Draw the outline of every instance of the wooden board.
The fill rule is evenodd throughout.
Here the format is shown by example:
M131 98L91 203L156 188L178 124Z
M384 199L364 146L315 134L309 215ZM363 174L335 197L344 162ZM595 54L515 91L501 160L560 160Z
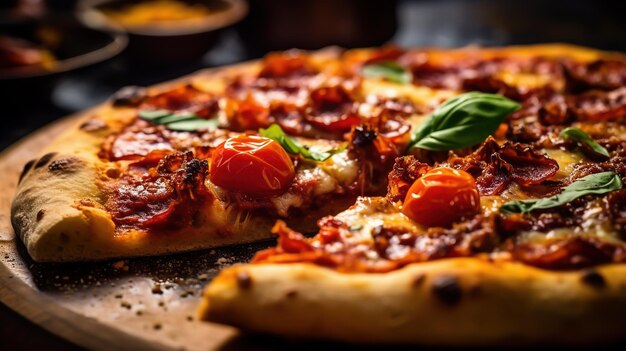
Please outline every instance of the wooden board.
M283 343L278 340L240 335L235 328L196 321L195 311L203 288L223 266L248 260L256 250L275 244L271 242L244 245L162 257L142 258L92 263L56 264L37 264L30 259L21 241L16 238L10 223L10 206L20 172L25 162L35 157L40 149L75 122L77 116L63 119L36 132L2 152L0 156L1 187L0 203L0 301L41 327L86 348L98 350L164 350L171 349L182 350L247 349L272 350Z

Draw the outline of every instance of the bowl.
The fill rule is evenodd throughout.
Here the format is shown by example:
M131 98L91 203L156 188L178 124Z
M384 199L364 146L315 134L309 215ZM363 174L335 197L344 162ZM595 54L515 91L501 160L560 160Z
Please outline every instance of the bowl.
M122 52L127 44L127 36L122 33L111 33L97 30L85 26L72 18L62 17L46 17L35 20L31 19L18 19L3 17L0 20L0 32L4 38L31 43L41 50L46 52L48 64L44 65L0 66L0 90L8 92L12 96L17 96L27 92L29 99L38 99L49 96L49 91L52 85L60 75L79 70L107 61ZM7 103L15 102L17 99L7 98Z
M128 34L129 38L128 56L136 63L142 65L174 65L192 62L201 58L217 41L220 31L233 25L239 21L247 14L248 8L247 3L242 0L168 0L159 2L170 3L174 2L190 7L207 9L209 13L193 20L147 21L143 24L137 21L131 25L124 26L117 20L113 19L111 13L121 13L131 10L135 6L147 3L147 0L84 0L78 3L77 12L77 17L86 25L115 32L123 32ZM144 8L143 12L149 11Z

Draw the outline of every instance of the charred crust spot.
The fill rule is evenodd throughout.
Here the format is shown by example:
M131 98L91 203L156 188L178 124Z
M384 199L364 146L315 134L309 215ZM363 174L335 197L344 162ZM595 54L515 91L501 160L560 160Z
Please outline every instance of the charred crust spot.
M128 86L122 88L115 93L111 96L112 105L116 107L133 107L137 106L142 103L147 96L147 89L143 87L137 86Z
M252 279L248 273L244 271L239 271L236 276L236 280L237 286L241 289L247 290L248 288L249 290L252 285Z
M19 177L19 182L21 182L24 177L33 166L36 160L32 159L34 160L31 160L25 164L23 169Z
M453 276L446 275L442 276L434 277L432 285L432 290L434 294L439 300L445 304L450 306L458 304L460 302L462 295L462 291L457 278Z
M80 160L74 157L68 157L66 158L62 158L54 161L49 164L48 168L50 172L57 173L66 173L75 171L77 167L81 162Z
M583 272L581 276L581 280L583 283L595 288L602 288L606 286L606 281L603 275L598 272L594 270L587 270Z
M377 138L377 134L375 130L370 129L364 126L357 126L354 131L354 134L352 142L356 147L365 147L372 144L375 139Z
M89 132L93 132L105 129L107 128L107 124L103 121L98 119L91 119L81 124L79 128L84 131Z
M40 209L37 213L36 217L36 221L38 222L42 220L43 219L46 212L44 209Z
M297 297L298 293L297 290L288 290L285 295L287 299L292 299L296 297Z
M110 178L115 179L119 178L121 175L121 170L117 168L110 168L105 171L106 176Z
M418 287L422 285L424 283L426 276L424 273L420 273L415 276L412 281L412 286L414 287Z
M70 237L67 233L63 232L59 235L60 242L66 244L70 242Z
M49 163L52 158L57 154L56 152L52 152L44 155L36 162L34 168L40 168L44 166Z
M202 173L208 169L208 160L200 160L194 158L188 162L186 166L185 173L184 182L188 184L194 184L197 175Z

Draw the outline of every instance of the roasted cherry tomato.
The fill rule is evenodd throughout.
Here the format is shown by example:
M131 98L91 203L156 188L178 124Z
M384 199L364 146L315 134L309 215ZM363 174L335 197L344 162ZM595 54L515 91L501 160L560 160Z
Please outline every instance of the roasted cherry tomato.
M444 167L432 169L416 180L410 188L403 203L402 212L420 224L429 227L448 227L454 222L465 216L473 215L480 211L480 200L478 191L473 177L465 171Z
M230 191L254 195L274 195L283 193L294 179L295 173L293 162L285 151L278 143L271 139L258 136L241 135L229 139L217 147L213 152L210 167L210 180L215 184Z

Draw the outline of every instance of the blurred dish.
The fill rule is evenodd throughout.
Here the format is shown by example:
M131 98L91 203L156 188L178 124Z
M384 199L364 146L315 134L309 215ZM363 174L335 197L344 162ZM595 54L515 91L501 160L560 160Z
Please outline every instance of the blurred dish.
M124 49L127 43L127 36L122 33L113 34L88 28L72 20L56 18L46 18L36 21L19 21L7 22L0 24L0 30L3 34L0 38L0 80L17 80L50 76L95 64L114 57Z
M138 0L82 0L78 7L78 18L87 25L118 32L127 32L130 39L129 51L130 57L141 64L166 65L186 63L200 58L216 43L219 31L238 22L247 14L248 6L244 0L160 0L156 1Z
M56 61L53 54L49 50L29 41L10 36L0 35L0 67L5 68L11 68L27 66L34 67L39 67L43 69L51 70L55 67Z
M191 26L201 24L213 13L221 9L215 10L201 4L186 3L178 0L157 0L128 4L118 8L104 9L101 11L112 21L127 29L139 28L148 26L152 27L165 26Z

